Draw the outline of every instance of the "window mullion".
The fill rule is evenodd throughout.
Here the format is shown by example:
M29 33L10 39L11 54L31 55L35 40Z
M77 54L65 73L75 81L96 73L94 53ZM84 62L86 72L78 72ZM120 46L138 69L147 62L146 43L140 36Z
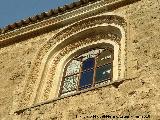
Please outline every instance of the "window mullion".
M80 79L81 79L82 67L82 59L83 59L82 57L80 61L81 63L80 68L79 75L77 83L77 91L79 91Z
M95 57L95 63L94 68L93 81L92 87L95 86L96 73L97 61L97 57Z

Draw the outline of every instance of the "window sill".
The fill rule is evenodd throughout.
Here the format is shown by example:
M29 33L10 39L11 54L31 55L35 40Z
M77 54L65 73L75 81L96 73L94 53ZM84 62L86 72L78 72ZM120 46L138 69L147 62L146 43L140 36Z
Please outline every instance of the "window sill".
M92 87L92 88L85 89L80 91L77 91L73 93L66 95L61 96L54 99L39 103L34 105L30 107L25 108L20 110L15 111L14 113L16 113L18 115L22 113L26 110L30 110L29 109L37 107L43 105L48 104L55 101L63 99L69 97L81 94L82 93L83 93L97 89L108 86L112 86L111 85L116 88L118 88L119 85L123 83L123 82L127 80L128 79L124 79L120 80L117 80L105 83L105 84Z

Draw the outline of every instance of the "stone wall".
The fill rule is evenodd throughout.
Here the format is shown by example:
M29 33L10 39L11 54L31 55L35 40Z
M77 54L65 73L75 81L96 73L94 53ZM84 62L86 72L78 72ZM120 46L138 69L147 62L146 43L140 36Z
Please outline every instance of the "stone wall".
M140 119L145 120L160 120L160 64L159 66L160 60L160 32L160 1L156 0L141 0L141 1L119 8L108 14L115 14L124 16L128 24L128 28L127 30L128 34L127 39L127 51L126 72L127 70L125 81L117 87L113 84L109 85L79 94L61 99L55 100L38 105L18 112L13 116L12 115L15 111L20 100L22 92L24 88L26 77L29 72L33 60L36 53L44 42L54 34L53 32L48 34L46 34L21 42L2 48L0 52L0 89L1 93L0 99L1 103L0 104L0 119L5 120L13 119L18 120L90 120L94 119L92 115L102 116L105 115L111 115L113 120L119 120L123 118L113 118L114 115L119 116L129 116L131 120L136 120ZM141 118L144 117L148 117L149 114L151 118ZM8 115L11 114L9 119ZM94 118L97 119L103 119L101 118Z
M9 114L11 114L16 110L21 99L24 87L26 83L27 73L28 75L32 62L34 61L36 53L38 50L46 41L48 39L53 35L54 35L54 32L49 32L51 33L44 34L37 37L32 38L25 41L22 41L18 43L15 43L9 46L1 48L0 51L0 102L1 100L0 107L0 119L3 120L3 119L6 120Z

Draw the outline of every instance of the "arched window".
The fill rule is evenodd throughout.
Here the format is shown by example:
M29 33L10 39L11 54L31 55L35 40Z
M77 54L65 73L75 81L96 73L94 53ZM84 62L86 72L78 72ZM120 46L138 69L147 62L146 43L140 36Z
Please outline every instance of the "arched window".
M112 79L113 62L114 52L112 48L94 48L96 49L91 49L87 51L84 52L84 53L77 56L76 56L67 63L64 69L64 71L61 85L60 94L61 95L71 92L75 91L79 91L106 83L106 82L110 82Z

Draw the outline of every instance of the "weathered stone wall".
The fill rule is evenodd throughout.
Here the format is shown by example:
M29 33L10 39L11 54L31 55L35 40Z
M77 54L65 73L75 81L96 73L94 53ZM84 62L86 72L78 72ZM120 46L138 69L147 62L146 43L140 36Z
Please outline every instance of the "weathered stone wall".
M126 80L116 88L114 85L110 85L90 91L73 96L58 100L52 101L49 103L44 104L31 108L25 110L15 114L15 116L11 116L10 119L21 120L87 120L91 120L94 118L85 118L83 117L94 115L100 116L105 115L130 116L130 119L133 120L142 119L142 116L146 116L150 115L150 118L143 118L143 120L160 120L160 64L159 66L160 60L160 32L160 1L156 0L142 0L136 3L122 7L111 12L111 13L124 16L128 24L127 31L128 32L127 39L127 57ZM21 95L26 81L24 80L29 72L32 62L36 53L41 46L53 33L49 33L32 39L11 45L1 49L0 54L0 81L1 93L0 99L1 103L0 119L4 119L8 120L8 113L12 114L16 108L18 101L15 100L20 100ZM119 120L123 118L113 118L113 120L117 119ZM101 119L100 117L95 119ZM136 118L138 116L141 118Z
M45 43L47 39L54 35L54 32L49 32L51 33L44 34L37 37L32 38L25 41L22 41L18 43L13 44L9 46L4 47L0 49L0 102L0 119L3 120L3 119L6 120L8 117L8 115L13 113L17 108L22 96L23 91L26 81L27 73L28 75L32 62L34 61L36 53L41 46ZM11 116L10 120L12 118Z

